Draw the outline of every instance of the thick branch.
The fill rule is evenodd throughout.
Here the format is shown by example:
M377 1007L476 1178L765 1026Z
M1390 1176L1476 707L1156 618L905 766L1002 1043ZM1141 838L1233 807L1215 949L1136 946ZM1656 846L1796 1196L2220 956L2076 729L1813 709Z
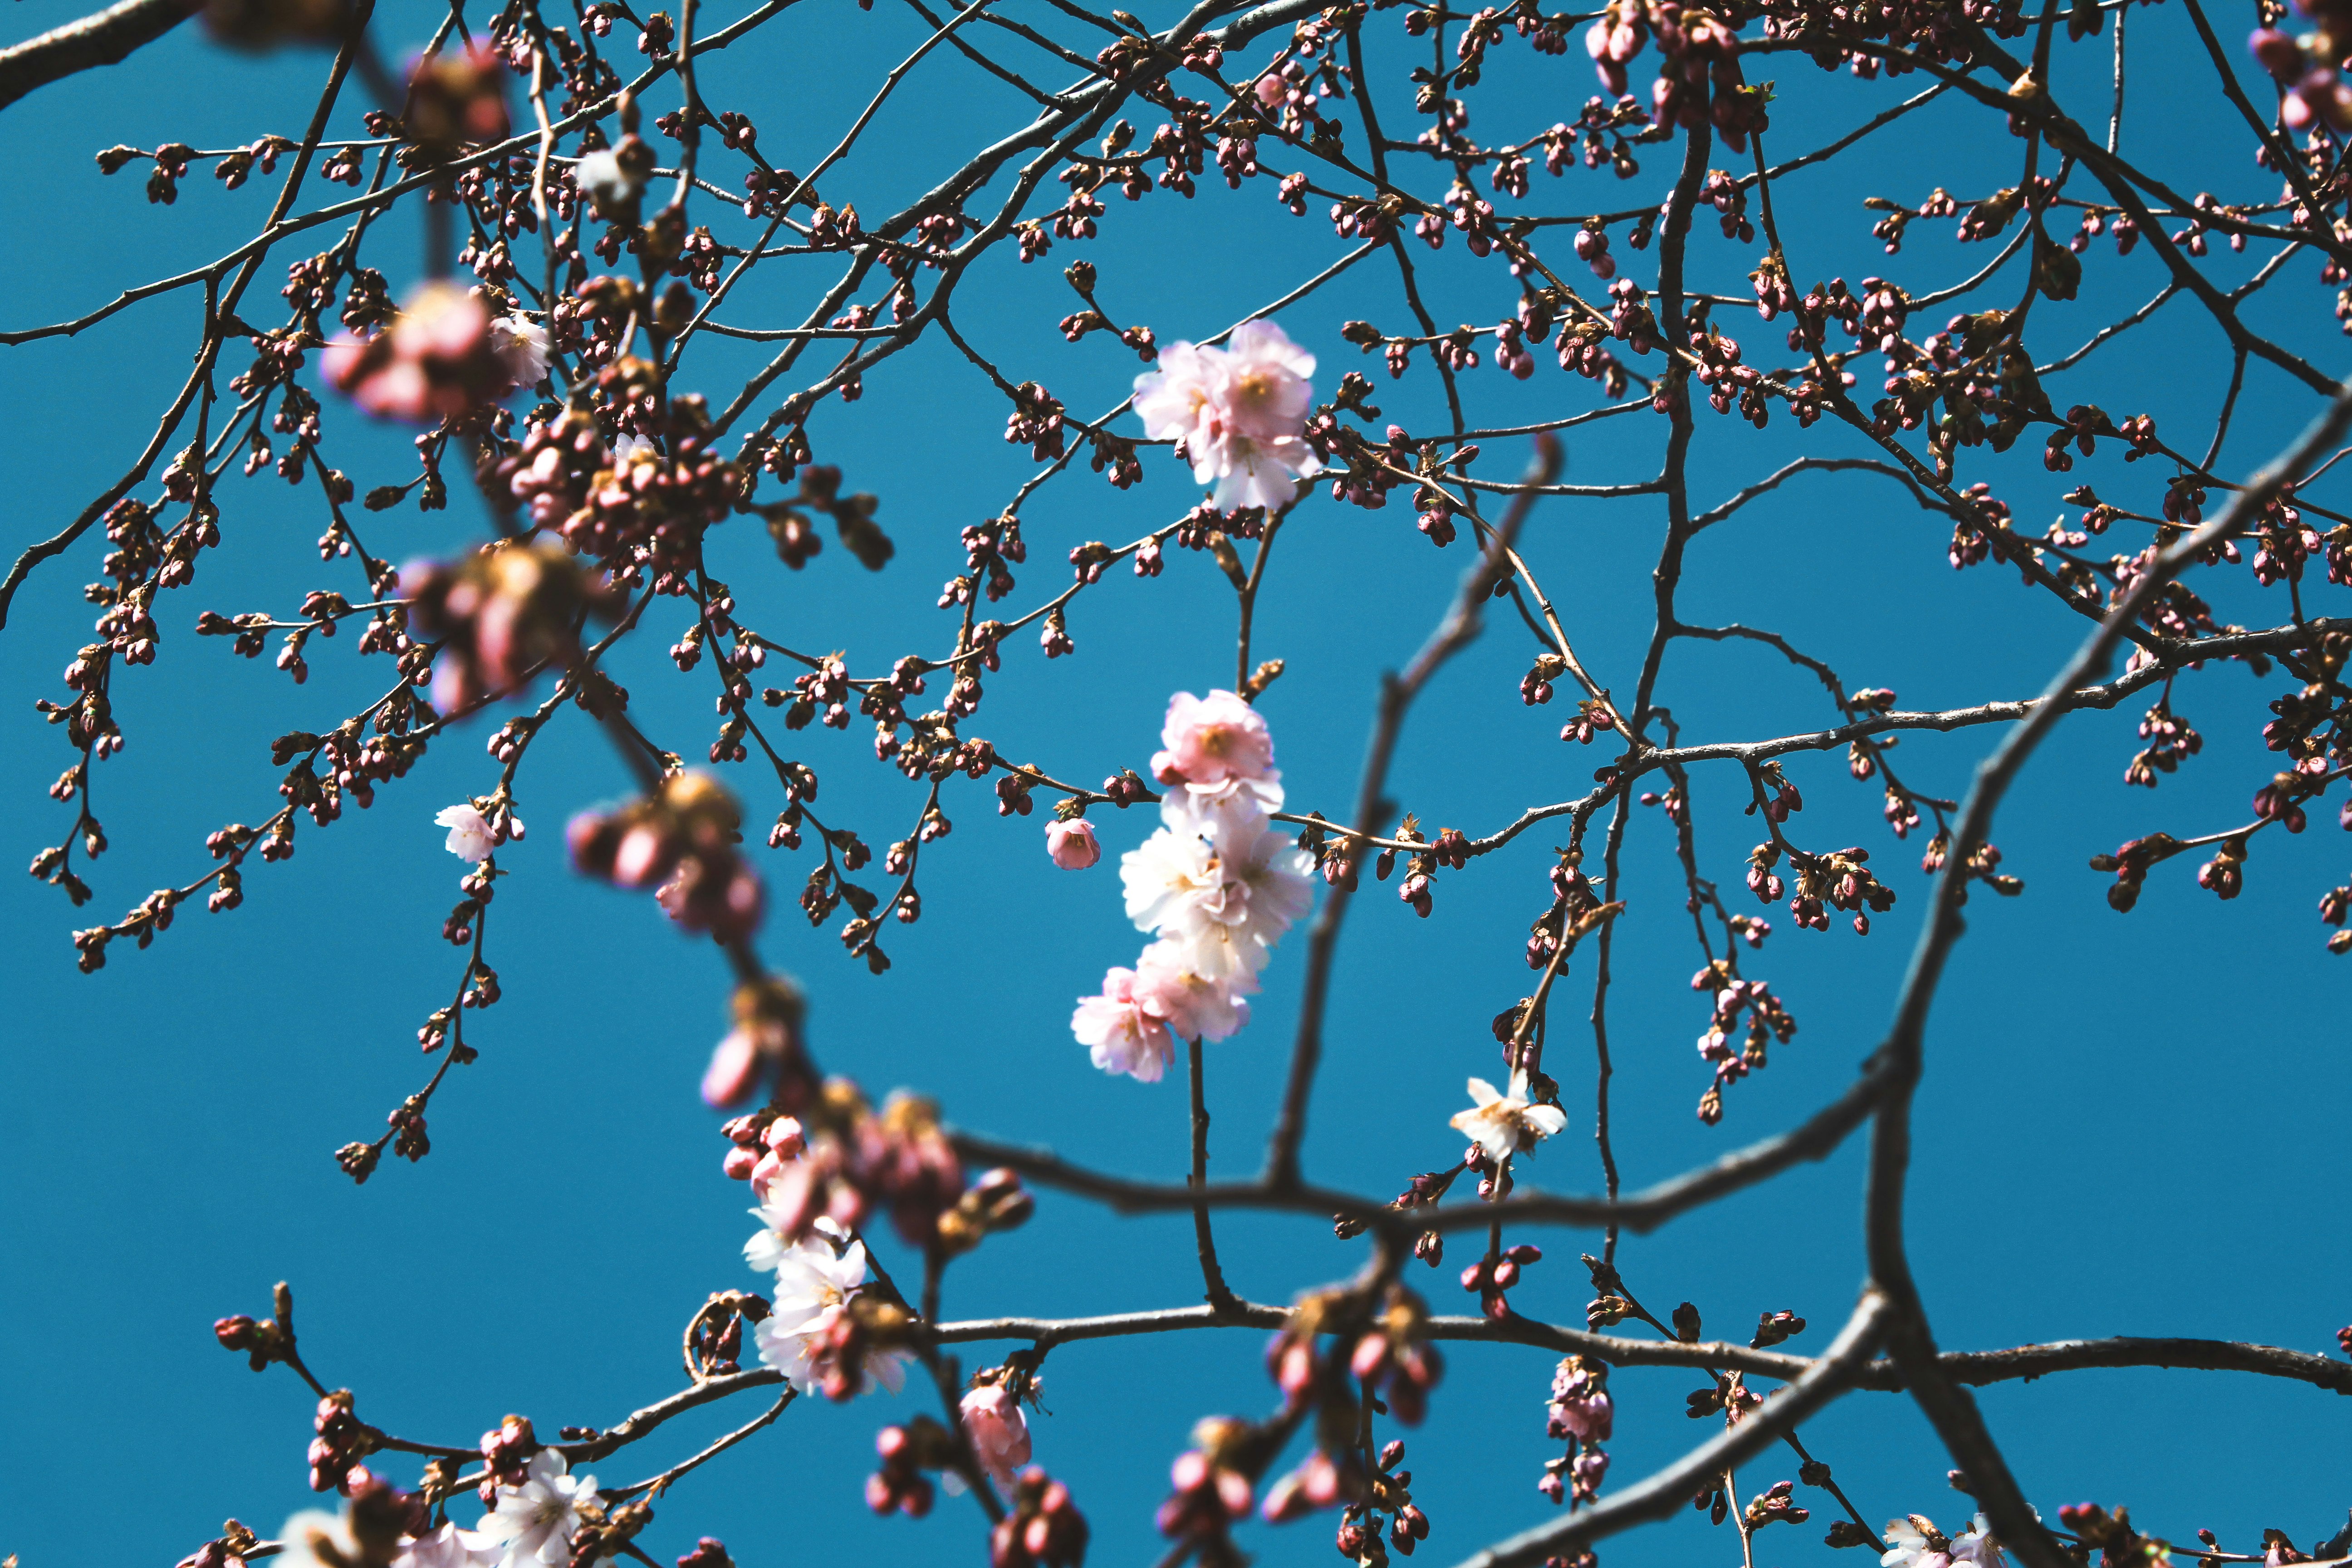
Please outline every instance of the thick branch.
M121 0L118 5L54 29L0 52L0 109L17 100L39 88L81 71L120 62L141 47L163 36L187 17L194 8L183 0Z

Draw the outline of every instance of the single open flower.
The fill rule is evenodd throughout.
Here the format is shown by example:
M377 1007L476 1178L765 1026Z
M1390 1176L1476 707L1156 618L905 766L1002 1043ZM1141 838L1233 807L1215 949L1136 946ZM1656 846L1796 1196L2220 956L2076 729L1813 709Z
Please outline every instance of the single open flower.
M567 1461L554 1448L542 1448L527 1461L521 1484L499 1486L496 1508L484 1517L476 1534L479 1541L500 1550L499 1568L550 1568L570 1562L570 1543L581 1522L580 1509L597 1500L595 1477L569 1475Z
M1000 1489L1011 1489L1016 1468L1028 1463L1032 1453L1032 1436L1019 1402L1000 1382L975 1387L963 1396L959 1409L976 1458Z
M436 824L449 829L445 847L448 852L470 862L478 863L489 858L499 843L489 824L478 809L468 802L447 806L435 817Z
M533 387L547 376L549 362L549 335L546 326L520 316L511 315L492 320L488 326L489 342L510 374L514 388Z
M1559 1133L1566 1124L1566 1115L1557 1105L1531 1103L1528 1072L1523 1067L1511 1076L1508 1093L1499 1093L1488 1081L1474 1077L1466 1082L1475 1107L1450 1118L1450 1125L1471 1137L1490 1161L1499 1163L1519 1149L1531 1150L1538 1140Z

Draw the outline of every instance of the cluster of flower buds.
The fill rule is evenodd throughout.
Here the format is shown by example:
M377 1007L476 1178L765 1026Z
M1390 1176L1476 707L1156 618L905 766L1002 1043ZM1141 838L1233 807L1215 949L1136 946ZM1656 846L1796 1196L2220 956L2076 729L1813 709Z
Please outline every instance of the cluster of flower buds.
M1426 1339L1427 1310L1420 1297L1402 1284L1391 1283L1381 1306L1349 1352L1349 1370L1363 1385L1380 1389L1391 1414L1405 1426L1417 1426L1425 1415L1429 1394L1443 1375L1444 1359Z
M939 1244L950 1256L971 1251L986 1237L1021 1227L1034 1212L1034 1198L1023 1185L1017 1172L1000 1166L983 1173L951 1207L939 1216L936 1228Z
M1023 1472L1013 1486L1010 1511L994 1528L991 1540L991 1568L1075 1568L1083 1561L1089 1533L1088 1527L1064 1484L1051 1479L1043 1469L1033 1466Z
M441 644L434 658L434 704L447 714L518 688L540 668L563 661L576 647L574 624L596 596L577 566L561 547L501 541L487 545L455 563L425 563L408 567L402 574L401 592L412 601L408 616L415 635Z
M442 165L455 160L466 148L503 140L509 134L509 121L505 99L506 65L500 54L478 46L463 51L441 51L419 59L412 66L404 121L401 124L404 143L398 155L403 167L413 169Z
M226 1521L222 1536L207 1542L176 1564L176 1568L243 1568L247 1554L259 1544L259 1539L254 1531L235 1519Z
M551 419L530 425L520 450L500 461L494 477L503 480L509 493L524 505L534 526L555 529L585 502L592 485L607 464L604 443L593 415L584 408L572 405Z
M952 1434L938 1421L919 1414L906 1425L886 1426L877 1435L876 1448L882 1463L866 1482L866 1500L878 1516L898 1512L919 1519L929 1511L935 1497L934 1484L925 1472L944 1470L956 1463L956 1444Z
M1540 1260L1542 1254L1538 1247L1521 1243L1492 1258L1483 1258L1464 1268L1459 1279L1463 1290L1479 1295L1482 1315L1491 1319L1501 1319L1511 1311L1505 1293L1518 1283L1524 1268Z
M1406 1447L1401 1440L1391 1440L1381 1452L1362 1506L1347 1510L1336 1533L1335 1544L1340 1553L1371 1568L1382 1568L1388 1559L1380 1538L1380 1513L1388 1514L1388 1542L1402 1555L1411 1556L1431 1531L1430 1519L1413 1501L1411 1493L1412 1472L1402 1468Z
M1602 84L1612 93L1624 93L1629 84L1627 68L1654 32L1663 59L1652 93L1654 117L1659 125L1694 128L1713 123L1733 152L1743 151L1748 133L1766 128L1762 96L1748 90L1739 62L1739 44L1730 26L1715 13L1672 0L1612 0L1586 33L1586 44Z
M523 1484L529 1460L543 1447L536 1437L531 1421L526 1416L511 1415L503 1417L499 1426L483 1434L478 1447L484 1460L485 1475L478 1489L484 1507L495 1508L500 1483L515 1488Z
M2121 1568L2122 1564L2152 1560L2166 1553L2160 1544L2138 1533L2130 1524L2127 1508L2118 1508L2111 1513L2097 1504L2063 1505L2059 1510L2060 1525L2074 1533L2082 1548L2097 1547L2101 1552L2101 1568ZM2278 1560L2288 1561L2284 1554Z
M310 1471L310 1482L312 1491L340 1490L347 1495L372 1478L360 1462L377 1447L381 1435L355 1418L353 1395L347 1390L333 1390L321 1398L314 1415L314 1436L306 1454Z
M582 813L568 825L567 837L575 868L625 889L656 889L658 900L674 920L689 931L708 931L723 942L744 940L757 927L764 906L761 879L736 851L741 837L740 809L726 788L705 773L683 772L669 775L656 793L609 813Z
M879 504L877 497L866 492L840 494L841 470L829 465L808 466L801 475L799 493L789 501L771 504L759 509L776 544L779 558L795 571L821 552L822 541L807 513L814 511L832 515L840 542L866 570L879 571L895 553L894 543L873 519ZM1013 584L1009 576L1003 580L1003 591L1009 592ZM1002 597L991 583L991 598Z
M1034 1203L1010 1172L990 1171L967 1194L961 1163L945 1137L934 1101L902 1091L892 1095L875 1114L853 1084L836 1078L808 1097L798 1117L778 1115L772 1108L728 1122L727 1173L753 1182L782 1235L797 1241L808 1236L822 1218L853 1232L877 1209L887 1208L897 1229L914 1247L945 1246L967 1251L987 1235L1024 1223Z
M2338 132L2352 128L2352 86L2343 81L2338 65L2352 46L2352 10L2332 0L2298 0L2298 6L2317 24L2314 31L2297 37L2270 26L2258 27L2248 38L2249 50L2284 90L2280 102L2280 118L2291 131L2306 131L2322 122Z
M644 437L624 438L591 480L580 503L556 526L573 548L606 565L620 581L634 581L649 571L657 583L667 583L699 563L702 536L710 525L724 520L746 493L746 478L738 465L713 453L708 411L696 397L679 396L668 401L668 425L661 447ZM656 374L651 364L630 355L599 372L599 385L615 398L636 399L648 395Z
M1764 981L1739 978L1728 959L1715 960L1693 976L1692 989L1713 992L1715 1003L1709 1026L1696 1041L1700 1058L1715 1066L1716 1079L1702 1107L1701 1117L1711 1124L1721 1116L1721 1089L1767 1064L1769 1040L1786 1044L1797 1031L1797 1023ZM1744 1047L1736 1053L1731 1043L1744 1012L1748 1017Z
M771 975L739 985L731 1000L734 1027L717 1046L700 1088L706 1103L720 1108L742 1103L763 1080L774 1079L779 1100L797 1104L809 1085L802 1033L806 1002L798 987L782 977ZM798 1136L798 1123L792 1123L792 1135ZM770 1149L776 1147L772 1125Z
M429 283L409 299L386 330L364 339L343 334L327 345L321 363L326 378L368 414L408 421L466 418L520 385L533 384L545 375L545 329L518 319L495 317L478 295L442 283Z
M686 1340L686 1358L690 1374L698 1381L739 1373L746 1325L754 1327L770 1316L770 1302L754 1293L730 1290L714 1292L689 1325ZM572 1429L565 1428L565 1436L570 1437Z
M1176 1458L1171 1470L1171 1494L1159 1508L1155 1521L1163 1535L1189 1544L1199 1561L1214 1568L1236 1568L1243 1560L1229 1535L1232 1523L1249 1515L1254 1497L1253 1476L1264 1462L1265 1435L1249 1422L1231 1417L1210 1417L1197 1423L1192 1435L1194 1446Z
M214 1327L216 1340L224 1349L247 1353L251 1370L260 1372L273 1362L290 1359L296 1349L291 1327L291 1300L289 1288L281 1282L275 1289L274 1304L277 1317L257 1321L243 1313L217 1320Z
M1607 1389L1608 1364L1581 1355L1570 1355L1561 1362L1555 1372L1548 1410L1548 1436L1598 1444L1611 1437L1613 1419L1613 1402Z

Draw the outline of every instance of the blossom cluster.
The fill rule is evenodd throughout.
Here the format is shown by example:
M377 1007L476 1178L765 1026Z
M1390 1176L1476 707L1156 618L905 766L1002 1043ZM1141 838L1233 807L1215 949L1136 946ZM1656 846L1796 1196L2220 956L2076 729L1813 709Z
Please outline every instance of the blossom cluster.
M327 378L370 415L407 421L465 416L520 388L536 385L548 376L548 337L546 326L516 315L494 316L478 294L445 284L429 284L410 300L386 330L367 339L343 334L326 346L323 366Z
M1319 473L1322 464L1302 432L1313 404L1310 382L1317 362L1272 321L1260 319L1235 329L1226 348L1177 342L1160 353L1156 369L1135 378L1133 406L1152 440L1174 440L1200 484L1214 484L1213 504L1226 510L1253 507L1279 510L1297 499L1297 480Z
M1310 904L1312 858L1275 828L1270 817L1284 799L1269 731L1262 715L1232 690L1213 690L1203 697L1179 691L1171 701L1152 772L1164 787L1161 827L1121 859L1126 910L1138 928L1157 937L1130 968L1110 968L1099 994L1080 999L1073 1016L1073 1032L1102 1070L1157 1082L1172 1058L1175 1039L1224 1040L1248 1023L1249 1002L1275 944Z

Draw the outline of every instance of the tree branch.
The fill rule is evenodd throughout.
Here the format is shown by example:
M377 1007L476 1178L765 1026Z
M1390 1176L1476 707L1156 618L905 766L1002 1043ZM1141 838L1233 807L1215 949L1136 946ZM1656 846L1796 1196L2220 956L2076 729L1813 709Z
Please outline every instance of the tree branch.
M166 34L199 7L182 0L121 0L118 5L53 29L0 52L0 109L12 104L37 89L82 71L120 62L140 47Z

